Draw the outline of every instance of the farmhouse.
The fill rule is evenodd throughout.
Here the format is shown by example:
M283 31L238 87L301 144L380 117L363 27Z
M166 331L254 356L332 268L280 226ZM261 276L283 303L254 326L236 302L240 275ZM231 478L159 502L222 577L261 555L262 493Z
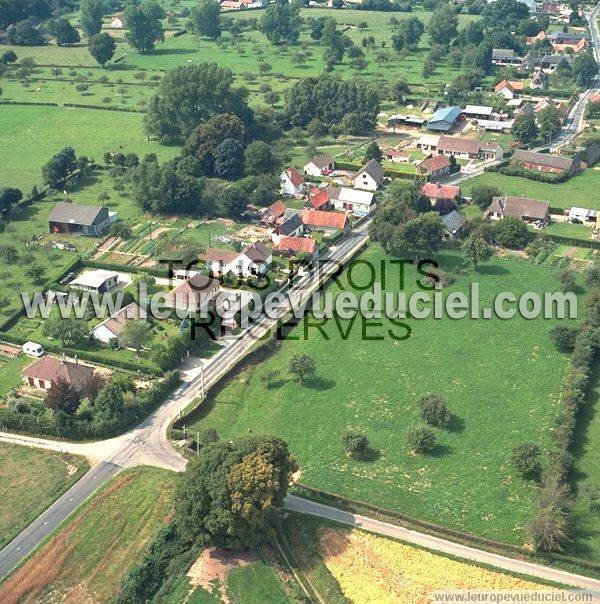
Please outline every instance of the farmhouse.
M451 166L450 160L445 155L438 155L427 158L415 168L418 173L427 175L428 180L435 181L440 179L450 174Z
M494 91L502 96L508 100L513 99L518 93L523 91L524 86L522 81L514 80L503 80L495 86Z
M467 159L477 159L479 156L481 145L479 141L475 139L455 137L441 135L438 146L438 153L448 156L452 155L458 158Z
M461 191L459 186L453 185L443 185L439 183L427 182L421 188L421 192L424 196L428 197L432 205L437 201L443 199L454 200L460 197Z
M440 109L438 109L427 123L427 129L430 130L443 132L447 132L453 129L460 117L462 111L460 107L453 106Z
M586 168L586 164L577 157L570 158L517 149L513 154L511 163L517 164L527 169L558 174L566 172L569 174L573 174Z
M97 236L104 232L108 227L117 217L117 213L110 213L106 207L91 206L73 203L63 202L58 202L54 207L51 212L48 219L50 233L58 233L79 234L93 236Z
M408 162L410 161L410 153L406 151L401 151L392 148L385 151L385 156L387 160L393 163L397 163Z
M373 207L374 197L374 193L345 187L329 187L328 190L329 197L334 208L341 211L348 211L358 216L363 216L369 213Z
M315 210L304 210L302 213L302 220L305 226L310 230L314 230L333 233L341 230L345 231L350 227L348 217L345 213L331 212L326 212Z
M92 333L95 339L100 341L106 343L115 338L119 338L125 327L127 321L144 319L146 315L145 311L133 302L112 315L93 328Z
M294 166L289 166L280 176L281 190L282 194L293 196L301 194L305 185L303 178Z
M353 180L354 187L370 191L376 191L382 183L384 175L384 171L381 165L374 159L372 159L358 171Z
M466 222L466 218L462 214L456 210L452 210L451 212L445 215L441 216L441 219L444 224L445 231L444 238L451 238L456 236L460 231Z
M530 88L532 89L541 90L546 88L548 83L548 77L542 69L539 68L534 71L534 73L531 78L530 83Z
M485 212L485 216L493 220L497 220L509 217L518 218L526 222L537 222L541 224L545 224L549 217L549 204L545 201L522 197L506 196L504 197L494 197L491 204Z
M187 313L195 313L206 308L213 302L219 291L219 280L198 273L197 275L179 284L165 295L165 306L180 312Z
M279 255L285 256L308 255L312 257L316 256L317 252L317 244L316 240L310 237L282 237L279 243L276 247L274 251Z
M204 257L207 269L213 274L220 274L233 273L245 277L266 272L272 262L272 254L270 249L262 242L258 240L240 252L215 249L208 249Z
M100 293L108 292L119 284L119 277L117 272L100 269L96 269L83 272L77 277L68 283L69 287L84 291Z
M50 390L52 386L60 380L64 380L67 384L76 390L81 391L92 377L94 373L94 369L92 367L75 362L71 362L64 359L58 359L48 356L44 356L33 364L24 369L21 373L24 382L28 385L41 390Z
M556 32L547 36L547 37L555 52L571 52L574 54L578 54L583 51L589 46L589 42L585 35L563 32Z
M123 29L125 24L124 14L120 13L115 15L110 19L109 25L111 29Z
M334 169L334 159L329 155L321 155L313 158L302 168L305 174L317 177L330 172Z

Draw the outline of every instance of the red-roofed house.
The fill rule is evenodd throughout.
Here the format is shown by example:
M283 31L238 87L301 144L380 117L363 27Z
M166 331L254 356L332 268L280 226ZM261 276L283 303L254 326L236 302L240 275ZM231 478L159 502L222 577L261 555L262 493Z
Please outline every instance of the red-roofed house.
M408 162L410 161L410 153L406 151L400 151L396 149L390 148L385 151L385 158L393 163L397 163Z
M305 185L303 177L294 166L289 166L280 176L281 190L282 194L294 196L302 193Z
M275 248L275 252L280 255L294 256L300 254L306 254L314 257L317 253L317 243L315 239L308 237L282 237L279 243Z
M523 91L524 85L522 81L503 80L495 86L495 92L502 95L505 99L510 100L514 98L518 93Z
M435 155L437 156L432 156L426 159L418 165L416 169L418 173L427 175L429 181L433 181L438 180L450 174L451 164L449 158L444 155Z
M320 211L318 210L304 210L302 213L302 221L309 230L316 230L328 232L334 232L340 230L347 230L350 225L347 215L344 213Z
M421 190L422 194L429 198L433 206L437 200L444 199L454 200L460 197L460 187L455 185L443 185L439 183L427 182L422 186Z
M590 95L589 100L590 103L600 103L600 93L597 93Z
M63 359L62 360L46 356L24 369L21 373L24 382L30 386L43 390L50 390L53 385L60 380L64 381L77 391L81 391L87 382L94 375L94 370L92 367L75 362L71 362Z
M319 210L324 210L328 208L330 204L330 200L329 191L326 189L320 190L310 196L305 206L310 209Z

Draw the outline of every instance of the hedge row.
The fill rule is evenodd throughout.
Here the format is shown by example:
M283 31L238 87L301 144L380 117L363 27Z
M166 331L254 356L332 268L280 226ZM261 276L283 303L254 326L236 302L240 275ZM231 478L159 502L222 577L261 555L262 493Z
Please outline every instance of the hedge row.
M134 404L126 408L122 415L109 423L98 426L87 421L73 417L68 417L59 423L49 417L15 413L5 408L0 410L0 429L23 434L78 440L101 439L113 437L124 432L138 424L153 412L180 383L178 372L168 372L162 381L155 382L149 389L138 391Z
M589 249L593 249L600 250L600 241L585 240L563 236L552 234L547 234L548 238L557 243L572 246L581 247Z
M510 164L498 169L501 174L509 176L516 176L539 182L554 184L562 183L570 178L571 174L565 171L558 174L550 173L527 169L517 165Z
M58 107L59 105L58 103L48 102L39 102L31 101L33 102L26 101L0 100L0 105L8 105L31 106L41 106L54 107Z
M105 106L101 106L88 104L68 103L64 103L63 106L71 108L81 108L102 110L119 112L138 113L144 114L147 112L145 110L130 108L124 108Z

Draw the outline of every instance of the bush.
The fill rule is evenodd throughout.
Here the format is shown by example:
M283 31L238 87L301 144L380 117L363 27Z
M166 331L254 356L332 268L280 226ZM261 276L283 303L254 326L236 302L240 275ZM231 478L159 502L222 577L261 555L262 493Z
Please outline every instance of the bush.
M561 324L558 324L549 330L549 338L558 350L563 353L569 353L573 352L577 335L577 328Z
M421 415L427 424L438 427L447 425L451 421L452 416L448 409L444 398L438 395L432 394L428 394L418 399L418 405L420 409Z
M523 443L513 447L510 458L510 462L513 468L519 473L522 478L532 478L539 474L540 468L540 459L541 453L540 449L537 445L530 443Z
M355 459L363 459L367 456L370 447L368 439L364 434L348 431L344 433L342 439L347 457Z
M407 434L407 438L412 452L417 453L427 453L433 451L437 445L436 435L434 430L428 426L417 426L410 429Z
M561 509L555 506L541 508L537 515L529 526L529 534L536 550L546 552L558 552L562 551L564 542L567 540L569 533L569 525L566 513Z

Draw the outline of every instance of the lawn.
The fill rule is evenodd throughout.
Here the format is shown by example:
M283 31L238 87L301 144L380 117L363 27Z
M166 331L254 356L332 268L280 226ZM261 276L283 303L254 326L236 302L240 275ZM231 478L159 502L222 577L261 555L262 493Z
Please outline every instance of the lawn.
M490 172L464 182L461 186L464 194L469 195L473 188L478 185L483 184L496 186L504 195L523 196L548 201L551 207L562 208L569 208L573 206L578 206L600 210L600 197L597 192L600 185L600 171L596 169L588 169L582 173L571 178L564 183L556 184L544 183L518 177L506 176L499 173Z
M2 462L0 473L0 501L2 501L2 511L0 515L0 549L35 519L86 472L89 466L86 460L80 457L7 444L0 444L0 458Z
M172 508L175 473L153 468L134 468L119 475L88 502L16 572L0 588L0 601L6 601L9 596L11 601L23 599L33 600L51 592L58 599L69 596L75 601L109 602L118 592L121 582L131 568L140 562L146 547L156 532L167 520Z
M344 341L340 333L349 328L349 321L330 321L323 327L329 341L313 327L305 340L300 327L290 333L299 340L285 340L276 354L261 364L249 364L211 395L187 425L193 430L215 427L223 439L261 431L283 436L299 459L304 483L458 529L522 545L525 539L525 527L535 508L535 488L512 473L507 461L512 446L530 440L547 449L566 361L551 345L546 334L553 321L541 320L408 320L414 333L407 341L365 341L358 322ZM483 304L498 292L553 291L558 287L554 271L519 261L494 260L477 275L460 276L449 289L467 291L474 276L479 280ZM444 395L457 420L450 430L438 431L439 447L432 456L411 455L406 438L407 428L420 422L416 400L428 391ZM365 432L374 450L371 461L359 462L346 459L340 438L347 428ZM289 377L288 367L292 354L307 353L316 360L318 379L303 387ZM268 370L280 370L280 380L270 390L257 378ZM385 258L375 246L361 257L378 265ZM461 262L458 256L447 253L440 258L448 268ZM407 271L407 290L415 291L413 269ZM366 336L386 335L385 329L369 329ZM354 272L364 277L363 265Z

